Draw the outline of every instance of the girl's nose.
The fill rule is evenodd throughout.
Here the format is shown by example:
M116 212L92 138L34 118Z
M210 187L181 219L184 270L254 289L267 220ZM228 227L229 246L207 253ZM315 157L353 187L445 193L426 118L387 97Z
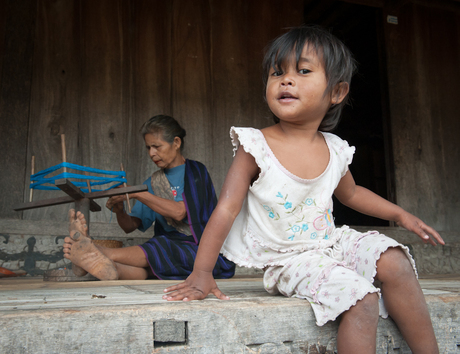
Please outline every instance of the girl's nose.
M290 73L286 73L283 77L282 82L281 80L281 85L284 86L294 86L295 84L295 82L291 74Z

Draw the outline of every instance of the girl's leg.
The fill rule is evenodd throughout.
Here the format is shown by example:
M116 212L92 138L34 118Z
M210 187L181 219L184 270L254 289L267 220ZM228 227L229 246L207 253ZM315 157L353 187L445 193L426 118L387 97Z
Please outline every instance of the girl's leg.
M340 321L337 339L337 350L339 354L356 353L365 354L370 353L375 354L376 350L376 340L377 328L379 316L378 297L377 293L368 293L363 299L359 301L347 311L340 316Z
M400 247L386 249L377 262L377 274L376 278L382 283L381 288L384 302L390 316L396 323L412 352L417 353L439 353L437 343L425 299L420 286L413 269L407 257Z
M317 324L321 326L331 320L340 319L339 329L337 337L337 347L340 354L352 353L367 354L376 354L376 335L379 316L378 291L371 282L352 269L338 265L336 260L319 251L308 251L291 258L287 264L283 266L269 267L264 274L264 288L271 294L281 293L286 296L293 296L306 299L310 302L316 318Z

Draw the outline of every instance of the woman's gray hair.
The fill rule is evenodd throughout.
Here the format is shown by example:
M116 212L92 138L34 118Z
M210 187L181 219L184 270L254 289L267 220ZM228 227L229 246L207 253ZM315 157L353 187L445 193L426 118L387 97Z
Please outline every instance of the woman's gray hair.
M161 134L164 141L168 142L171 145L174 141L174 137L179 137L181 141L180 149L183 150L184 146L184 137L186 136L186 132L174 118L166 115L156 115L143 124L140 130L140 132L144 138L146 134Z
M325 94L330 94L339 83L347 83L350 87L351 79L356 69L356 63L349 49L336 37L326 30L318 26L303 26L293 28L288 32L278 37L271 42L267 48L263 62L263 78L264 86L266 89L269 73L272 68L276 71L280 71L283 66L294 54L298 65L304 46L307 45L309 50L314 50L323 64L328 84ZM319 127L320 131L331 131L336 127L339 121L342 109L348 101L348 93L341 103L333 105L329 109ZM279 123L279 118L274 116L275 123Z

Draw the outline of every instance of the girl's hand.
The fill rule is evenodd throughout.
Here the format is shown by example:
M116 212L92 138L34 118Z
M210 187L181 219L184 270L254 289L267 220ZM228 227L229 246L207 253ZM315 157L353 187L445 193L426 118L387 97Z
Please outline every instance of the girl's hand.
M431 227L425 224L424 222L413 215L407 212L402 214L400 219L396 221L399 226L403 227L412 232L416 234L422 239L424 243L429 243L436 247L436 241L441 244L445 246L445 243L441 236Z
M168 294L163 296L163 299L170 301L180 301L203 300L210 293L211 293L221 300L227 300L230 298L222 293L218 287L213 277L211 272L202 272L194 270L186 280L182 283L167 288L163 291Z

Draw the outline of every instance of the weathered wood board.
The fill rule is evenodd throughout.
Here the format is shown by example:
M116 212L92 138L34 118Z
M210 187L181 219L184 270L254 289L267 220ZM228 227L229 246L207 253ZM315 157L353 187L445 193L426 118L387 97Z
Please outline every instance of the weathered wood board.
M305 300L271 295L264 291L261 279L237 279L218 281L219 288L231 298L227 301L221 301L212 296L202 301L182 302L168 302L162 299L163 289L174 282L158 281L116 281L71 283L67 282L37 282L9 278L0 281L6 284L0 293L0 325L7 330L4 335L0 334L0 351L7 353L91 353L95 352L158 353L248 353L253 352L268 353L327 353L336 351L337 321L318 327L309 303ZM460 306L459 282L458 278L420 281L426 299L441 353L456 353L459 333L457 314ZM392 319L380 319L378 325L376 354L395 352L407 354L411 352Z
M0 182L1 217L16 218L21 218L21 213L14 212L11 207L13 203L22 199L26 182L27 138L30 117L29 106L32 70L32 62L34 50L34 38L36 15L36 2L31 0L23 1L2 1L0 7L0 22L0 38L1 42L0 47L1 77L0 86Z
M65 134L66 154L67 162L78 164L86 164L82 159L81 151L85 146L80 147L79 135L81 111L81 88L82 82L80 66L81 48L80 35L80 9L77 1L64 1L39 1L37 9L37 18L32 79L32 89L30 101L30 109L28 143L27 149L26 182L24 190L24 201L29 201L28 183L30 183L31 156L35 156L35 172L48 168L63 161L61 145L61 134ZM69 208L65 206L56 206L47 208L36 209L24 212L24 219L40 220L46 218L57 220L64 218ZM34 190L33 201L63 196L62 191L46 191Z
M386 23L384 27L386 40L394 162L395 166L396 196L398 204L419 217L439 230L458 230L460 226L460 192L458 188L460 177L460 148L458 141L460 134L460 101L457 96L460 91L460 8L460 4L446 7L425 4L408 3L403 6L394 5L385 8L384 15L398 16L398 25Z

